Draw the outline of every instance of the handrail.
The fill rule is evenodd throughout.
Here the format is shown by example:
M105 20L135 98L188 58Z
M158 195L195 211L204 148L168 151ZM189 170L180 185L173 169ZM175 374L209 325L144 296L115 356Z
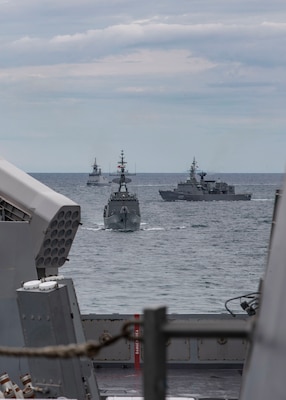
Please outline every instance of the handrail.
M169 338L174 337L197 337L214 338L219 337L246 338L250 339L253 328L253 317L246 321L232 319L227 321L195 322L178 323L174 322L167 322L166 313L166 307L158 307L154 308L149 308L144 310L144 377L143 375L144 400L165 400L166 396L166 358L166 343Z

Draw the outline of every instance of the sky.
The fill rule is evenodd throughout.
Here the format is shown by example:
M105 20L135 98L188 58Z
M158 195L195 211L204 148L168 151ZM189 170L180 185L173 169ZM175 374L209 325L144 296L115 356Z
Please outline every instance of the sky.
M0 156L27 172L90 172L95 156L104 173L115 170L123 149L129 169L138 172L186 172L195 156L200 169L211 172L285 172L286 161L286 0L152 0L0 0Z

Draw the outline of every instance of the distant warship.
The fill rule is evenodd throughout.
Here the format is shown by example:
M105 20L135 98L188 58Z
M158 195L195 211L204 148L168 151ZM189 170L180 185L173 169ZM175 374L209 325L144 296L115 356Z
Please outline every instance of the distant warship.
M95 158L94 164L92 165L93 169L93 170L89 175L89 177L87 183L88 186L109 186L110 184L109 180L105 177L102 175L101 170L98 165Z
M124 160L124 152L121 150L121 158L118 165L120 176L112 181L119 184L118 191L113 192L104 208L103 218L104 216L104 225L106 229L110 229L124 231L135 231L140 229L141 216L140 213L139 202L137 196L128 192L127 183L131 182L131 179L126 177L127 174L132 175L125 171L126 162Z
M206 201L225 200L229 201L246 200L251 200L251 193L239 194L235 194L235 187L224 182L212 180L205 180L206 172L199 172L200 180L198 181L196 177L197 164L195 158L194 158L190 168L190 177L184 182L178 183L177 188L170 190L158 190L164 201L176 201L180 200L191 201Z

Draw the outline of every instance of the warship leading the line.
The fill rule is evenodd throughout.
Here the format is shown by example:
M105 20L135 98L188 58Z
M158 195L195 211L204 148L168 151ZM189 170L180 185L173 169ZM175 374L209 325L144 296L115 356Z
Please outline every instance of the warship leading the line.
M124 160L124 152L121 150L121 157L118 165L119 171L119 177L115 178L112 182L117 183L119 186L118 190L112 193L108 201L107 205L105 205L103 215L105 228L110 229L124 231L135 231L140 229L141 216L140 212L139 201L136 194L128 192L127 183L131 182L131 179L126 177L126 175L131 175L125 169L126 163Z
M208 399L225 400L285 400L286 342L286 249L285 245L286 229L286 181L282 191L276 194L266 271L258 287L258 293L245 295L240 307L248 313L232 315L228 314L166 314L166 306L145 308L141 314L97 314L95 304L94 314L80 314L73 279L59 274L59 270L66 262L78 228L81 224L81 207L71 200L49 188L4 159L0 158L0 310L1 318L0 341L0 398L19 398L97 400L161 400L167 399L196 400ZM78 271L86 271L87 264L81 263Z
M200 180L198 181L196 177L197 169L197 164L195 158L194 158L190 168L190 177L184 182L178 183L177 188L170 190L158 190L163 200L168 201L177 201L181 200L188 201L206 201L225 200L229 201L246 200L251 200L251 194L249 193L235 194L235 187L224 182L213 180L205 180L206 172L199 172Z
M87 183L88 186L109 186L110 184L109 180L104 175L103 177L101 169L98 165L95 158L94 164L92 165L93 169L91 173L89 173L89 175Z

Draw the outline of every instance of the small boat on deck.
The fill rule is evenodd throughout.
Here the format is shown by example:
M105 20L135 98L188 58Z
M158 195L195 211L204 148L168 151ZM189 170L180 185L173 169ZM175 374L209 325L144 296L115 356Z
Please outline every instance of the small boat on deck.
M101 169L97 163L95 158L94 164L92 165L93 169L91 173L89 173L89 177L87 183L88 186L109 186L110 184L109 180L104 175L103 177Z
M119 185L118 190L112 193L108 201L107 205L105 205L103 215L105 228L110 229L124 231L135 231L140 229L141 216L140 212L139 201L136 194L128 192L127 183L131 182L131 179L126 177L126 175L133 175L126 171L125 167L127 163L124 160L124 153L122 150L120 160L118 165L119 171L119 176L111 181Z

